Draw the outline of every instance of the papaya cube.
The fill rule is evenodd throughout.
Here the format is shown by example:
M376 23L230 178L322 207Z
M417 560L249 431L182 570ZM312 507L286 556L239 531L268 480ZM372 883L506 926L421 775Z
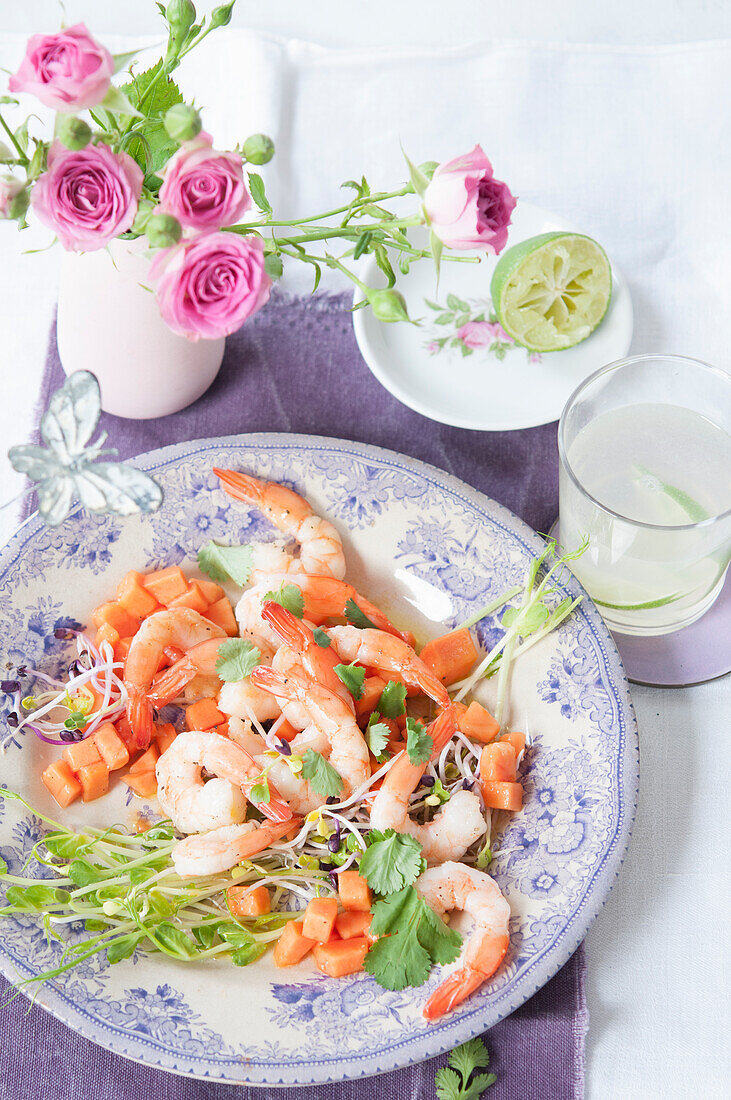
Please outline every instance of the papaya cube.
M313 898L306 907L303 922L303 933L306 938L322 943L329 939L333 930L338 910L338 901L330 896L325 898Z
M238 636L238 626L230 601L225 596L223 598L210 605L205 612L205 617L215 624L222 628L229 636Z
M227 720L225 715L218 709L213 698L208 697L199 700L186 708L185 715L186 726L189 731L194 730L205 731L211 729L223 723Z
M209 579L196 579L195 582L209 605L215 603L224 598L224 590L220 585Z
M92 613L92 620L98 629L105 623L114 628L120 637L132 635L138 630L139 620L131 615L116 601L108 601L97 607Z
M143 619L158 609L160 605L154 594L143 585L143 576L138 571L131 570L123 577L118 586L116 592L117 601L130 615L139 620Z
M156 763L159 756L159 749L154 743L130 766L128 774L133 776L150 771L154 772Z
M100 759L99 761L80 767L78 773L78 777L82 790L82 798L84 802L93 801L107 793L109 786L109 770L104 762Z
M366 936L344 940L337 940L326 943L317 943L313 949L313 954L317 968L323 973L331 977L342 977L362 970L365 957L368 951L370 944Z
M356 718L360 722L365 719L369 718L371 713L375 708L386 685L386 681L381 677L377 675L375 676L367 676L364 681L363 690L360 699L355 701Z
M285 927L276 943L273 954L273 962L279 967L284 967L296 964L302 960L305 956L315 945L315 941L304 936L303 931L303 922L297 921L290 921Z
M123 778L123 782L137 795L142 798L154 797L157 793L157 782L154 770L149 770L136 774L129 774Z
M371 906L371 890L366 880L356 869L351 869L341 872L337 877L339 898L344 909L353 911L370 912Z
M500 726L496 719L477 701L473 700L469 705L463 715L458 720L458 727L464 735L474 740L486 744L491 743L499 731Z
M102 758L95 742L94 737L88 737L81 741L68 745L63 751L62 756L73 772L78 773L81 767L100 762Z
M68 806L82 794L82 787L66 760L58 759L48 766L42 774L41 780L60 807L64 808Z
M239 918L254 918L270 913L270 895L268 889L262 885L247 893L248 887L244 886L233 886L228 888L226 892L227 900L230 911L233 916Z
M446 685L457 682L469 674L477 660L479 655L468 629L462 628L439 637L427 643L423 648L420 654L421 659L439 680Z
M179 608L190 608L204 615L208 607L208 602L205 598L201 589L197 582L193 581L189 584L187 591L169 602L168 607L172 609Z
M347 911L338 914L335 924L335 928L341 939L346 940L366 936L372 919L371 912Z
M98 629L95 636L95 644L99 649L104 642L108 643L116 652L116 648L120 640L119 632L112 626L108 623L103 623Z
M110 771L119 769L129 762L129 751L124 741L119 735L113 723L106 722L98 727L93 736L94 743L102 760Z
M175 565L155 571L142 577L142 584L155 598L160 604L168 606L171 601L186 592L188 587L186 578L181 568Z
M160 754L164 753L170 746L177 736L177 732L172 723L162 723L155 726L154 738L159 750Z

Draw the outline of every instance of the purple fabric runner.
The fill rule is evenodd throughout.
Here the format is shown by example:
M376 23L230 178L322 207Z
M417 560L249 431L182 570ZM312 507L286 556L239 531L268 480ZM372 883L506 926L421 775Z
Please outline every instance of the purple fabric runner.
M428 462L451 473L509 507L537 530L547 532L558 510L556 424L507 433L482 433L437 424L402 406L371 375L357 350L346 298L289 299L276 295L269 305L228 342L222 369L212 388L193 406L170 417L149 421L131 421L104 415L100 426L109 432L109 442L123 459L173 442L255 431L298 432L378 444ZM50 1015L19 998L2 1010L0 1100L137 1100L145 1095L158 1100L222 1100L235 1094L241 1100L259 1100L267 1091L181 1078L132 1063L74 1034ZM579 1100L583 1097L584 1041L588 1020L585 998L585 964L582 946L560 972L522 1008L490 1030L486 1038L498 1082L484 1094L490 1100ZM356 1083L270 1090L270 1096L290 1100L433 1100L435 1070L447 1061L443 1056L415 1067ZM45 410L49 396L64 381L53 332L38 407ZM4 999L8 984L0 978L0 1000Z

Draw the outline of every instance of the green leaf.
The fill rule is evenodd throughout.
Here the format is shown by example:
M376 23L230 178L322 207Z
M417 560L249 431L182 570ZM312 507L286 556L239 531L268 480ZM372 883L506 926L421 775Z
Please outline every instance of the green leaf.
M460 1083L460 1080L454 1070L444 1067L438 1069L435 1075L435 1082L436 1092L438 1100L460 1100L462 1095Z
M406 833L401 834L392 829L382 832L372 829L369 834L369 846L360 861L360 872L376 892L384 895L393 894L414 882L423 869L423 861L421 855L421 844L413 837Z
M436 324L440 325L444 325L451 324L454 319L453 314L449 313L443 313L434 319Z
M375 624L369 619L352 598L349 598L346 602L344 609L344 615L349 624L361 629L376 629Z
M157 74L162 63L158 61L153 67L136 75L130 83L123 85L121 89L135 108L141 107L144 117L135 127L126 149L146 171L148 185L155 184L154 174L159 172L178 148L178 144L170 138L164 127L163 118L168 109L177 103L183 102L182 94L176 84L169 77L157 80L151 92L143 102L143 97ZM159 187L159 180L153 188Z
M407 752L410 762L414 765L419 765L428 761L434 748L433 738L426 732L426 726L419 720L407 717L406 721L407 735Z
M429 953L435 963L439 965L448 965L457 959L462 945L462 938L460 934L446 925L440 916L436 913L422 900L422 910L417 932L420 943Z
M0 876L6 875L8 871L8 866L5 860L0 857Z
M105 874L85 859L77 858L72 861L69 866L68 875L77 887L84 887L101 881Z
M411 184L416 194L423 196L429 183L428 178L411 160L401 148L408 167Z
M144 118L141 112L137 110L128 97L120 88L111 85L106 95L102 101L101 106L110 113L131 117Z
M313 636L316 644L322 648L328 648L331 644L331 640L325 631L320 627L316 627L313 632Z
M483 1042L478 1036L456 1047L448 1056L448 1062L450 1066L459 1072L466 1081L474 1070L478 1068L488 1068L490 1061L490 1056Z
M390 729L386 724L376 721L372 723L370 720L366 729L366 738L370 750L377 759L384 753L390 736ZM377 711L371 717L377 716Z
M397 991L409 986L420 986L427 980L432 964L428 954L415 938L389 934L372 945L365 957L364 968L384 988ZM402 939L409 941L403 944Z
M59 831L46 834L43 839L43 843L50 854L65 859L71 859L88 843L90 838L82 833L78 835Z
M443 244L433 231L430 231L429 243L437 274L439 278L441 260L443 249Z
M497 1078L495 1074L476 1075L464 1090L462 1096L464 1100L480 1100L485 1090L496 1082Z
M434 785L430 788L428 797L438 799L440 804L442 804L450 800L451 796L449 792L443 785L438 776L435 779Z
M264 213L271 213L272 208L266 197L264 183L262 178L258 173L250 172L248 174L249 189L253 200L257 207Z
M183 932L168 921L163 921L155 927L153 932L155 940L170 954L179 958L191 958L196 952L196 947Z
M358 700L362 697L364 688L365 674L365 668L352 664L338 664L334 666L334 671L353 697Z
M377 704L377 709L382 717L394 719L405 713L405 702L407 690L405 685L396 681L389 681L383 690Z
M251 799L256 803L268 804L271 799L271 793L269 785L265 778L263 782L255 785L251 788L250 793Z
M468 303L461 299L453 293L449 293L447 297L447 303L450 309L454 311L469 312L470 307Z
M68 891L49 886L39 884L25 888L13 885L6 890L6 902L17 910L33 912L42 912L51 906L67 903L70 896Z
M271 601L279 604L298 618L303 618L304 614L304 597L300 588L296 584L290 583L282 584L278 590L267 592L263 598L262 603Z
M523 609L511 607L504 612L500 623L506 630L515 627L517 633L520 637L525 638L540 629L547 622L550 613L546 605L541 602L537 602Z
M428 307L434 311L439 312L443 311L443 306L440 305L428 299L424 299L425 303Z
M106 947L106 952L107 958L110 964L114 964L132 956L137 945L145 933L139 932L135 932L122 936L118 937L108 943Z
M407 985L420 985L426 980L433 963L443 964L456 958L462 942L461 936L448 928L440 918L417 893L412 885L375 902L372 908L371 932L381 938L375 943L366 956L365 969L372 974L378 983L390 989L400 989Z
M480 850L477 856L476 863L477 868L484 871L489 865L492 860L492 855L490 838L488 838L486 842Z
M218 925L218 934L221 939L229 944L236 949L253 944L255 942L249 931L236 922L227 922Z
M198 927L193 927L192 930L194 937L201 947L205 950L209 949L213 944L218 934L219 924L213 925L205 925Z
M249 677L254 668L261 663L261 651L249 639L232 638L221 643L218 650L218 655L215 665L216 671L221 680L228 682L238 682Z
M343 780L338 773L321 754L309 748L302 759L302 777L307 780L315 793L325 797L339 796L343 789Z
M368 230L359 237L353 253L353 259L357 260L367 251L372 239L373 234Z
M115 75L127 67L129 63L137 56L138 50L133 50L133 51L118 53L112 55L114 62L114 71Z
M223 546L210 541L198 552L197 559L199 568L217 583L224 583L231 578L239 587L243 587L247 582L251 571L253 551L251 545L229 546Z
M237 966L245 966L259 959L267 951L267 944L255 941L241 947L231 954L231 961Z

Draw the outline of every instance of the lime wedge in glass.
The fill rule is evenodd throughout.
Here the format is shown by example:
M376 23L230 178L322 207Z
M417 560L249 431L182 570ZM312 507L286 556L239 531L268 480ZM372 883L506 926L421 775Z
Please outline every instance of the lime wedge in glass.
M533 352L549 352L570 348L587 338L604 318L610 301L612 284L610 264L604 250L591 238L576 233L550 232L523 241L509 249L499 260L492 279L491 293L494 309L503 328L518 344Z

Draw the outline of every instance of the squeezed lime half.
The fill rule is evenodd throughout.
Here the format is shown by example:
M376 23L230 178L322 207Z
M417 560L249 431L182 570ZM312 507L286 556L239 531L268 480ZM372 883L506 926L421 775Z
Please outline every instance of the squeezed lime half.
M491 296L500 324L515 342L529 350L540 353L567 349L586 339L604 318L610 302L612 285L610 264L605 252L597 242L585 235L563 232L549 232L523 241L509 249L498 261L491 283Z

